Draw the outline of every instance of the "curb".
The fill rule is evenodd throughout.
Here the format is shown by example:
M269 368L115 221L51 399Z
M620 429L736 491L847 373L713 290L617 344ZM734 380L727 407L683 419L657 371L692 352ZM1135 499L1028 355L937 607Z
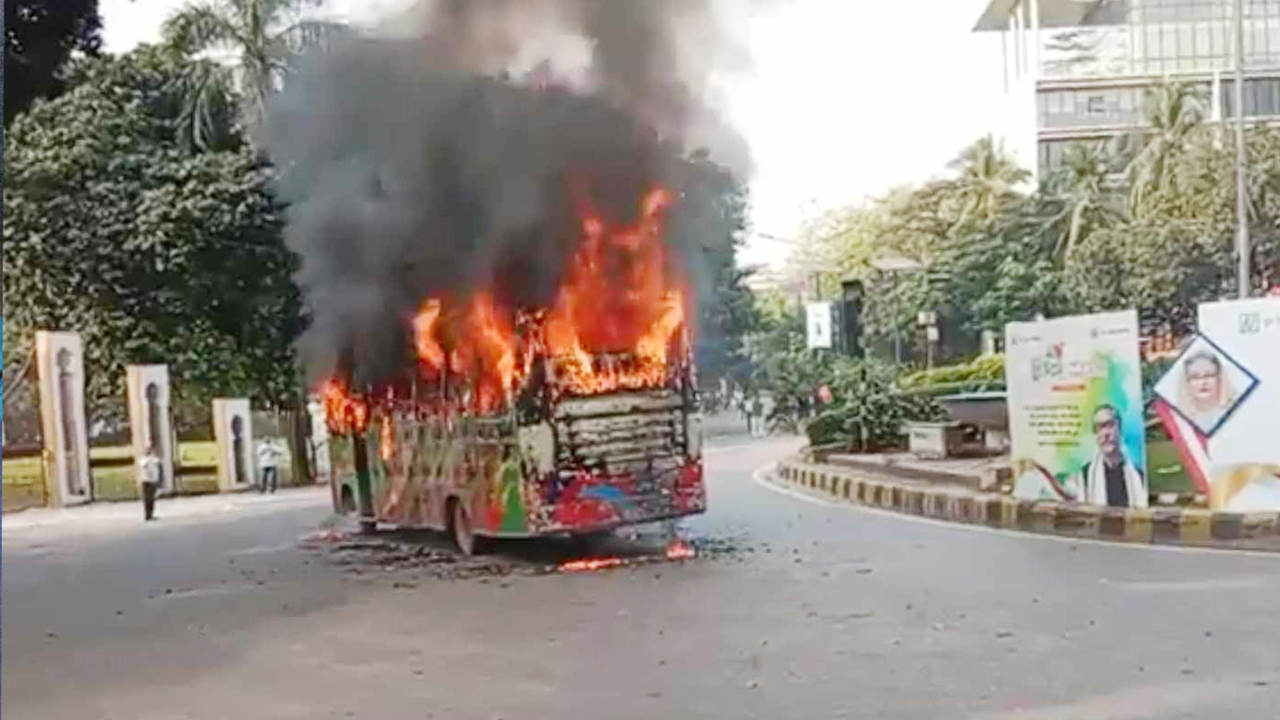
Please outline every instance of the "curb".
M1043 501L1027 501L992 493L977 493L963 488L905 485L895 479L842 467L810 463L793 458L779 462L775 482L806 493L841 502L951 522L1026 532L1131 543L1229 548L1280 552L1280 512L1230 513L1185 508L1122 509Z

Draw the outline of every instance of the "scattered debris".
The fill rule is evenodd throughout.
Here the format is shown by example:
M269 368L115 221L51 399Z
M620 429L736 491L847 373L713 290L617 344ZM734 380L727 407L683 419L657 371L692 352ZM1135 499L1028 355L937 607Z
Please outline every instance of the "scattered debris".
M582 557L583 543L550 539L508 542L502 551L490 555L467 557L457 553L443 534L420 531L391 532L370 536L331 527L302 536L300 545L350 574L359 575L372 568L388 573L412 572L416 575L443 580L477 579L486 584L488 579L510 575L540 575L596 571L666 562L739 557L746 548L740 538L724 537L684 539L668 531L659 538L640 534L637 541L619 535L590 543L587 549L599 557ZM654 573L654 579L661 579L661 573ZM509 583L499 583L499 587L509 587Z

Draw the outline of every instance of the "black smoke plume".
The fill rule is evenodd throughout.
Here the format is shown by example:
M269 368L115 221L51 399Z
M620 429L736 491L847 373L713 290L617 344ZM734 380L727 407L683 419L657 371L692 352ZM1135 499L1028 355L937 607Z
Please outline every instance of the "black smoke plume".
M719 63L742 61L709 0L447 0L421 4L395 24L419 29L407 37L363 37L305 58L269 112L259 140L279 169L281 191L290 204L286 242L303 259L297 280L305 295L311 322L301 348L312 379L328 376L342 365L364 383L398 378L409 356L408 321L428 297L461 297L481 287L492 288L506 307L548 306L580 238L579 200L588 200L607 222L634 222L641 196L658 183L682 194L691 151L704 148L716 162L745 173L748 161L744 142L703 102L708 72ZM705 239L689 231L668 239L675 257L695 279Z

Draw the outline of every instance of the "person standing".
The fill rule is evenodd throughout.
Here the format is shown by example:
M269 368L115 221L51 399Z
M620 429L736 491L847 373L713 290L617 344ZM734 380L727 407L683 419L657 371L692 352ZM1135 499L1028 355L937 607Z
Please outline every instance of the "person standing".
M162 467L158 452L154 446L149 446L145 454L138 461L139 469L138 476L144 508L144 517L146 521L154 520L154 509L157 490L161 479Z
M258 464L261 474L261 483L259 487L260 493L268 493L268 485L272 494L276 491L278 483L278 474L279 452L271 438L266 438L258 448Z

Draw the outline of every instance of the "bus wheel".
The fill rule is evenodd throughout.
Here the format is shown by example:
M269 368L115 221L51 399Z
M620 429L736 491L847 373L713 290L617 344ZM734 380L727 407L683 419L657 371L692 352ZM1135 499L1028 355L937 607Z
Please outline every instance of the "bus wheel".
M451 502L451 514L450 523L455 543L459 551L465 556L473 556L480 551L480 539L475 536L469 514L463 502L455 498Z
M360 520L359 525L361 535L372 535L376 533L377 529L377 524L375 520Z

